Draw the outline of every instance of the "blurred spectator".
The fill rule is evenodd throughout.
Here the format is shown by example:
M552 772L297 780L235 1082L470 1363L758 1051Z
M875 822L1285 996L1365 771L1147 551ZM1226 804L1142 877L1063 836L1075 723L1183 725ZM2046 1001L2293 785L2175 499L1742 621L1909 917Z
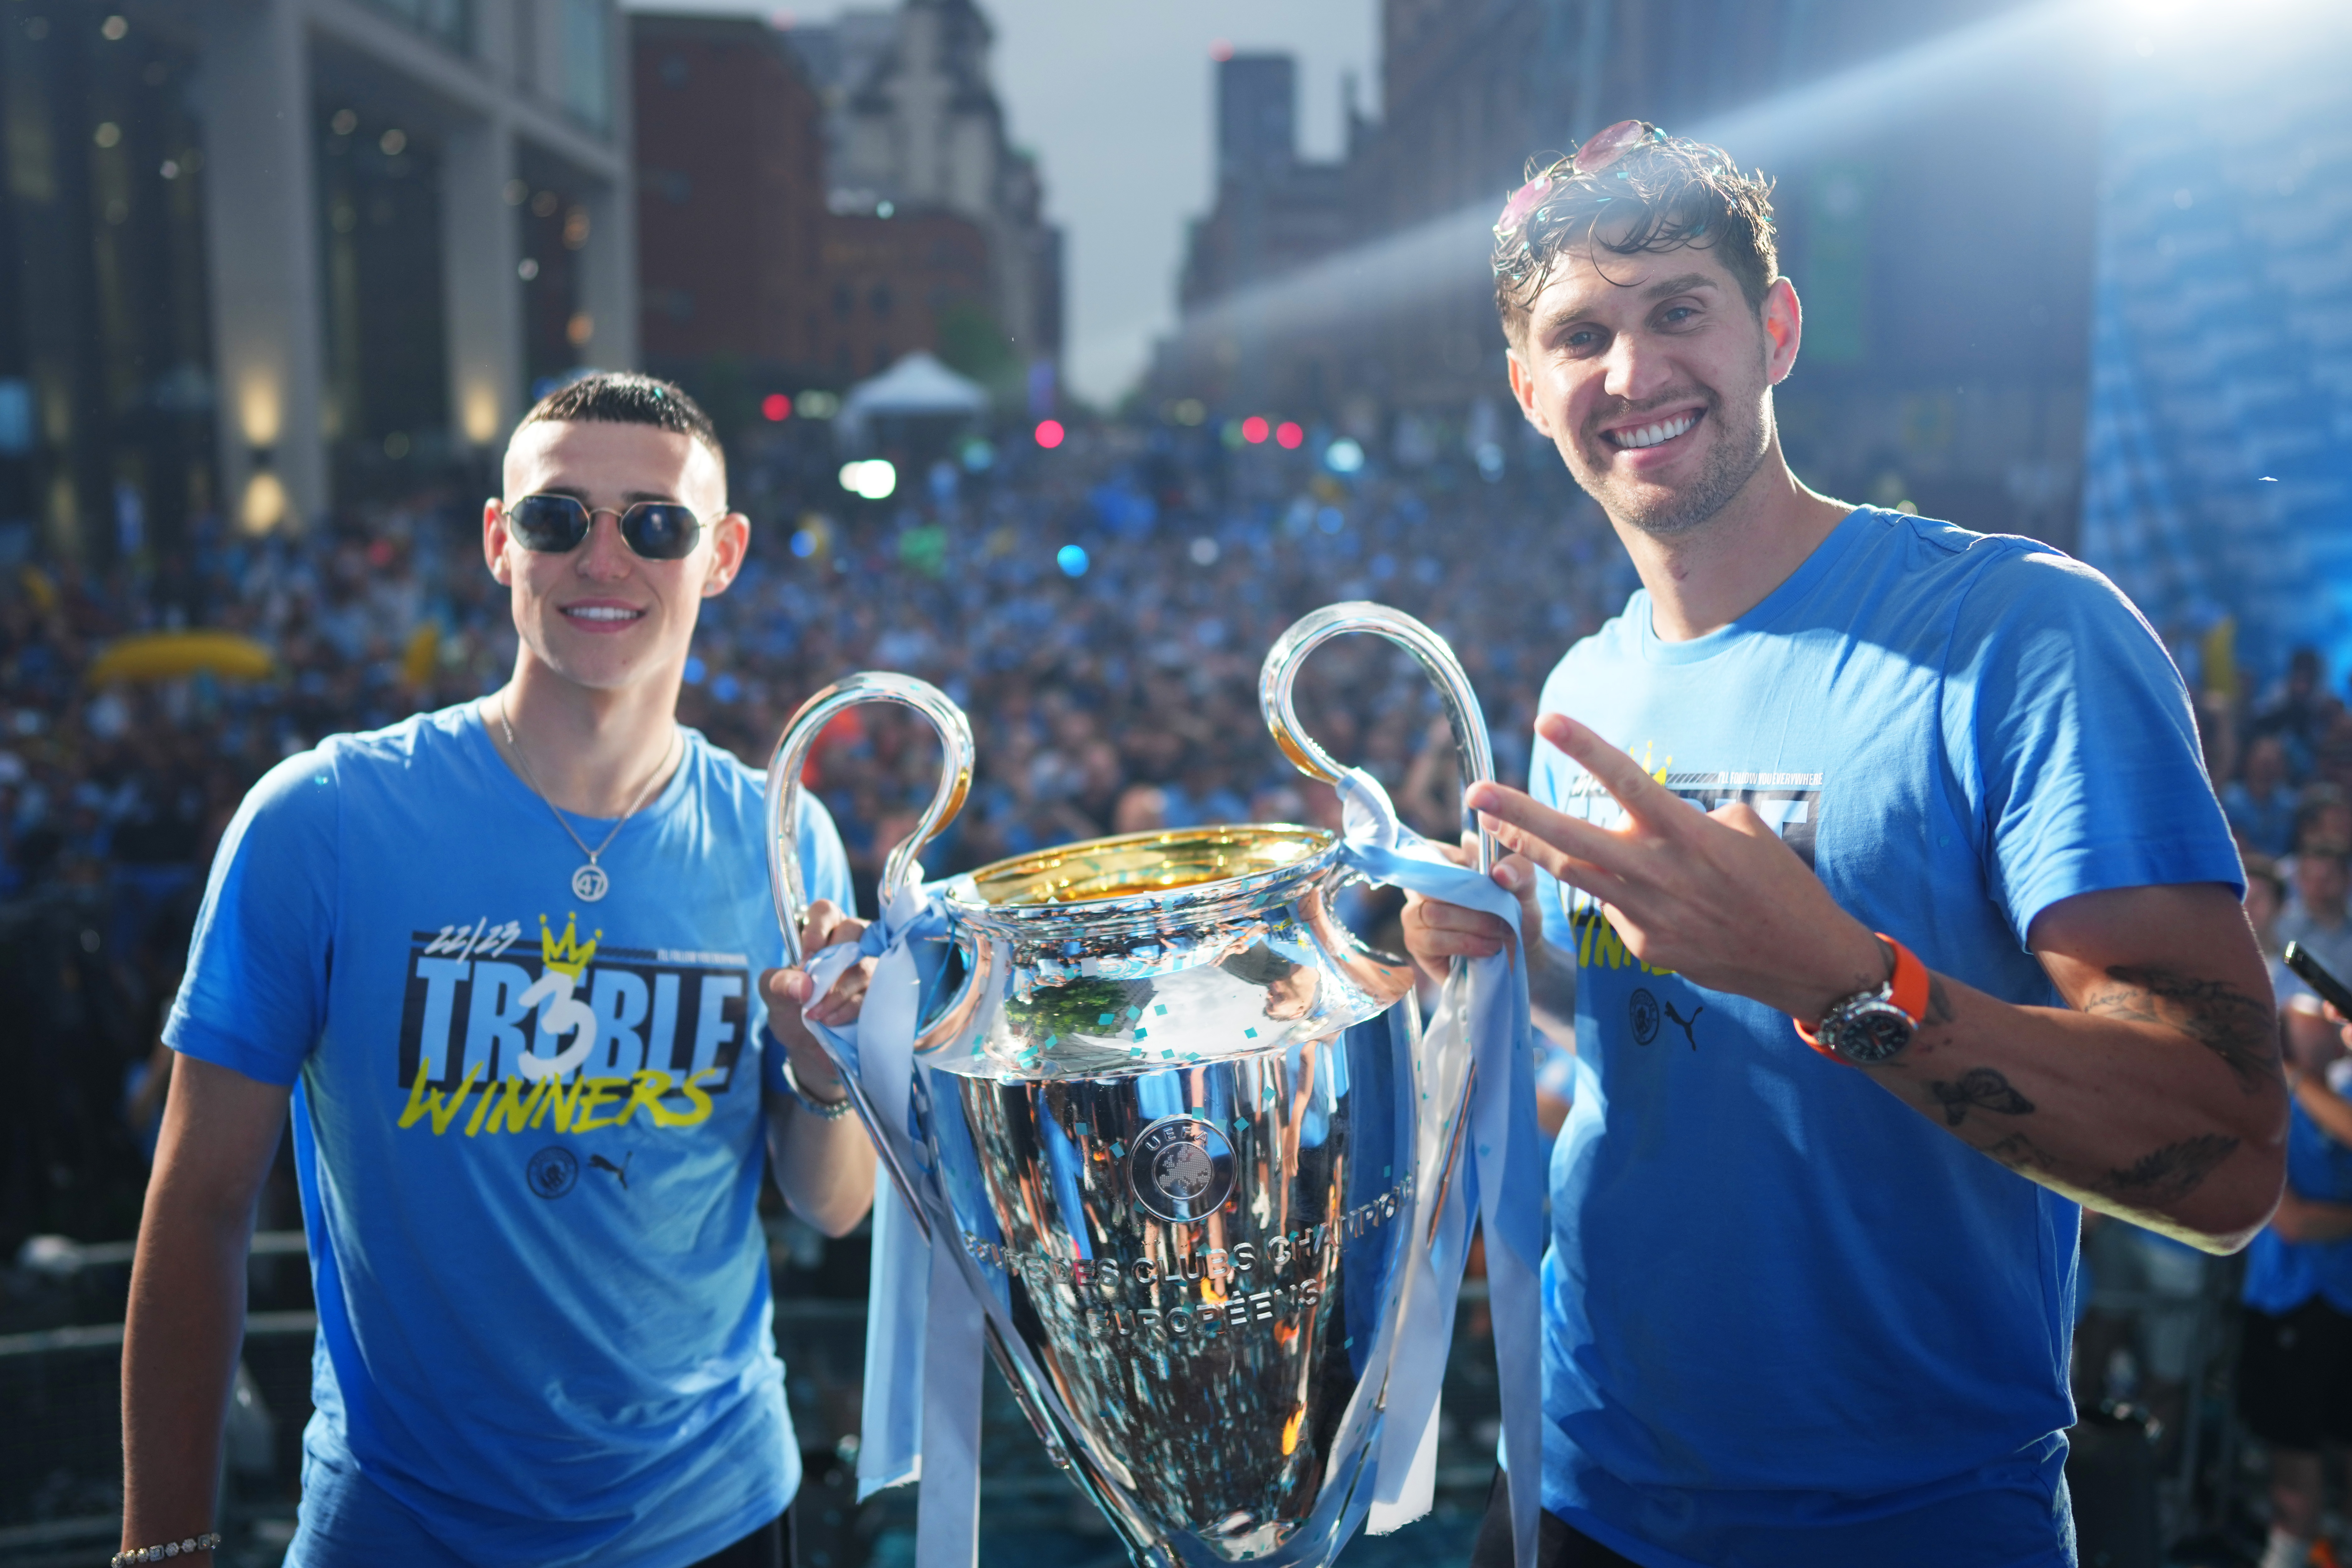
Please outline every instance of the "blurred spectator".
M2309 845L2343 853L2352 852L2352 804L2348 804L2343 787L2330 782L2315 782L2305 786L2298 797L2295 820L2294 847L2297 851Z
M2273 1220L2247 1248L2238 1405L2248 1426L2269 1446L2271 1522L2261 1568L2302 1568L2313 1562L2326 1500L2321 1452L2352 1441L2352 1107L2341 1096L2347 1080L2341 1043L2331 1029L2311 1048L2295 1052L2285 1189Z
M2347 875L2346 855L2331 845L2316 842L2295 856L2294 877L2296 903L2279 919L2276 931L2282 943L2295 942L2310 951L2333 974L2352 978L2352 923L2347 920Z
M1166 792L1150 784L1138 784L1129 787L1118 797L1111 820L1111 833L1119 835L1156 831L1169 826Z
M2255 716L2251 731L2255 737L2277 735L2286 746L2291 776L2298 781L2309 775L2327 705L2320 653L2311 647L2299 647L2293 650L2284 687Z
M2221 801L2231 826L2248 850L2273 858L2285 855L2293 848L2296 822L2296 800L2288 784L2285 743L2279 735L2268 734L2256 738L2245 751L2242 777L2221 784Z

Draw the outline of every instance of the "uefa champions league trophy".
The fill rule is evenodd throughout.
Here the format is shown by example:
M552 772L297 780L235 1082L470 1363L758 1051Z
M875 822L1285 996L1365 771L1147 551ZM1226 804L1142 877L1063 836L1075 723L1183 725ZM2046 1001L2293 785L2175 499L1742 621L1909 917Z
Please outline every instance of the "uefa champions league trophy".
M973 751L964 715L938 689L907 676L865 673L814 696L786 727L769 773L771 869L789 946L806 906L793 834L803 769L820 731L844 708L877 700L914 708L941 733L944 776L920 826L889 856L880 889L892 945L851 1041L826 1037L897 1194L930 1253L931 1314L965 1307L1052 1455L1103 1509L1139 1564L1328 1563L1371 1503L1400 1320L1417 1277L1451 1316L1452 1290L1417 1268L1458 1160L1473 1073L1464 1031L1425 1041L1408 965L1366 948L1336 918L1335 900L1363 876L1335 833L1290 825L1212 826L1107 837L1008 859L919 891L916 853L961 805ZM1297 726L1290 687L1307 654L1339 633L1372 631L1410 649L1440 686L1468 781L1492 776L1489 739L1471 685L1444 641L1409 616L1376 605L1338 605L1300 621L1275 646L1263 669L1261 704L1279 746L1306 773L1337 783L1343 770ZM942 1356L935 1338L920 1400L961 1376L977 1399L976 1356ZM927 1448L922 1469L926 1511L944 1474ZM1437 1373L1421 1369L1431 1431Z

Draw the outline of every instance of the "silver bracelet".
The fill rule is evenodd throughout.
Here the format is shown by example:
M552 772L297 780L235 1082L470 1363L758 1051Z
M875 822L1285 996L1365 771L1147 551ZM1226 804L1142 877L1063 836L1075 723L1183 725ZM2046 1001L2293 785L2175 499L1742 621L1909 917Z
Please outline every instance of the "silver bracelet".
M835 1101L820 1101L810 1096L801 1085L788 1058L784 1061L782 1074L787 1089L801 1108L815 1117L829 1121L837 1120L849 1113L852 1108L852 1098L845 1082L843 1086L843 1098Z
M118 1552L111 1560L110 1568L123 1568L127 1564L158 1562L203 1550L215 1550L221 1545L223 1538L217 1531L154 1546Z
M820 1119L830 1121L837 1120L848 1114L852 1108L852 1100L845 1085L843 1098L836 1101L819 1101L808 1095L794 1082L792 1087L794 1098L802 1108Z

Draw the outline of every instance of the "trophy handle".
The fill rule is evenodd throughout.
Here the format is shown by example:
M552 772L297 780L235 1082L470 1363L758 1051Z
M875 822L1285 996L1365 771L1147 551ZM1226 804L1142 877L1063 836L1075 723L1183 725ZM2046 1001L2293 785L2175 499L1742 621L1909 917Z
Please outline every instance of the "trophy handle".
M1441 691L1460 757L1464 786L1494 780L1491 742L1477 696L1447 642L1422 622L1400 610L1368 601L1337 603L1312 612L1291 626L1272 647L1261 669L1260 710L1279 748L1304 774L1335 784L1347 770L1302 731L1293 705L1296 675L1309 653L1333 637L1360 632L1378 635L1411 652ZM1477 834L1479 870L1490 873L1495 860L1495 840L1465 804L1462 829Z
M944 764L940 784L918 826L887 858L877 898L886 908L917 868L919 851L952 820L969 794L976 749L967 717L941 690L920 679L887 671L852 675L809 698L788 722L772 756L767 777L767 847L772 889L790 964L797 968L805 961L799 937L809 902L799 860L796 828L802 773L817 739L830 720L849 708L871 701L892 701L914 710L930 721L940 737ZM993 1318L986 1318L985 1339L989 1353L1056 1468L1073 1469L1074 1447L1066 1442L1017 1370ZM929 1242L932 1221L914 1180L902 1169L882 1131L883 1123L856 1074L843 1073L852 1102L917 1228ZM1118 1495L1081 1455L1075 1473L1128 1541L1136 1561L1171 1564L1173 1560L1110 1500Z
M790 967L803 964L800 934L809 903L799 858L796 828L802 774L818 737L831 720L848 708L884 700L910 708L929 721L940 735L944 763L939 786L916 829L893 848L886 862L877 898L886 909L917 865L919 852L958 814L971 785L975 749L968 719L954 702L929 682L898 673L868 672L851 675L809 698L788 722L772 754L767 775L767 854L772 893Z

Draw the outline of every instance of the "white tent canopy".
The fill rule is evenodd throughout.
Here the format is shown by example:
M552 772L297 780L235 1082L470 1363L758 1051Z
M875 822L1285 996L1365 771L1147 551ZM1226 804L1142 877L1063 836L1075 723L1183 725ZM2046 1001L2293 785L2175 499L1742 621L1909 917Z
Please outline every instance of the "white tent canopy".
M982 385L954 372L928 352L915 352L903 356L884 373L854 386L844 400L841 416L855 426L878 416L968 416L985 412L989 398Z

